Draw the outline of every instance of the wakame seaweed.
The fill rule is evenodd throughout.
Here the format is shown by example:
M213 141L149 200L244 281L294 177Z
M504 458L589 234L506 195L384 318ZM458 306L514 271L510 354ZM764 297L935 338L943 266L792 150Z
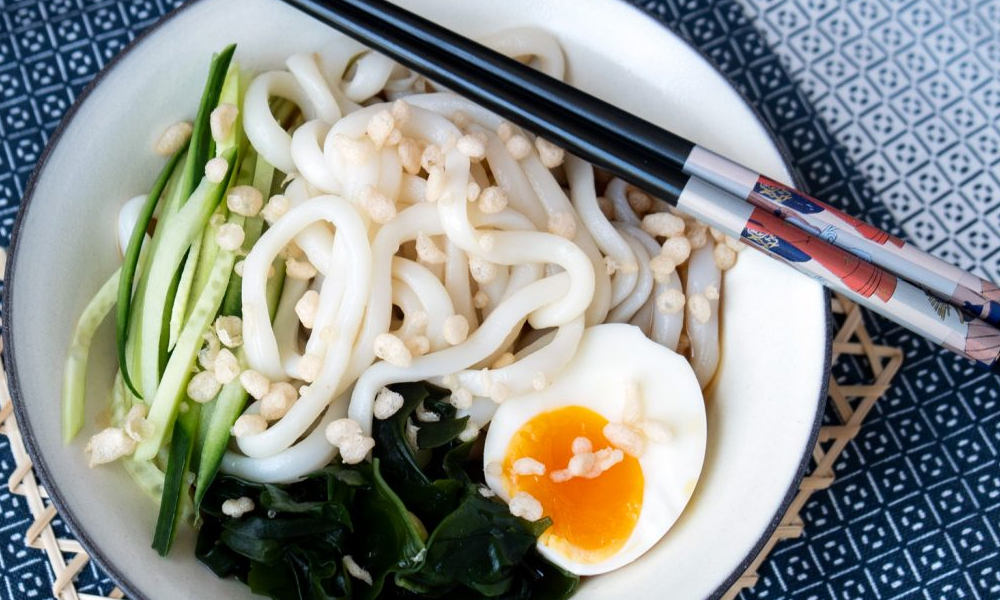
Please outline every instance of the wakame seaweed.
M200 510L202 521L196 551L198 559L220 577L235 577L247 584L254 593L280 600L400 599L435 598L449 599L560 600L572 595L580 579L543 559L536 550L536 538L550 525L547 519L534 523L512 516L503 502L480 494L484 487L478 444L457 439L466 423L444 399L447 391L425 384L399 384L392 388L404 396L404 406L391 418L376 422L373 435L376 441L372 464L344 465L338 462L298 482L284 485L259 485L229 476L218 476L206 494ZM230 518L221 513L224 500L249 497L255 509L239 518ZM413 417L421 403L423 411L434 412L440 420L424 424ZM407 424L417 425L416 448L406 434ZM361 579L348 570L356 565L365 570Z

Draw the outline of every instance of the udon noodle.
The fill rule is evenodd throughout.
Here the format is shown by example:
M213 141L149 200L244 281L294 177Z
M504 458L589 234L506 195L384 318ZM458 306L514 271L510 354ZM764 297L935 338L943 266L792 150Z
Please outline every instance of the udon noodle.
M283 194L270 199L263 213L271 224L242 262L243 340L248 365L271 381L295 382L301 394L285 415L259 433L239 436L223 461L223 471L256 481L289 481L329 464L337 452L323 432L332 421L349 416L370 432L375 396L385 385L425 379L452 390L452 401L477 428L486 426L499 402L544 387L569 362L586 326L606 322L633 323L655 342L688 355L702 387L709 383L718 366L721 270L733 265L735 244L657 201L471 103L347 39L339 39L318 53L291 56L284 70L257 75L246 93L242 124L258 154L289 176ZM563 55L555 40L536 30L516 29L492 36L484 42L557 78L564 75ZM287 276L272 324L266 293L274 263L287 260ZM304 120L289 132L272 113L275 97L296 104ZM260 400L246 408L247 415L260 413Z

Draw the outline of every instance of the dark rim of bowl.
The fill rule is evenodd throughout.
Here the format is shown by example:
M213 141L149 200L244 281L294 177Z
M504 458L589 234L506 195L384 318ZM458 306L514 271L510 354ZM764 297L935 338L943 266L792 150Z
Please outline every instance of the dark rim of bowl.
M35 470L62 518L88 553L130 599L143 600L147 598L132 587L126 578L91 539L66 503L36 446L28 415L22 403L13 340L13 294L21 227L34 195L34 189L54 149L78 110L104 78L140 44L179 14L203 0L191 0L168 13L134 39L103 68L78 96L50 138L28 182L13 230L4 281L3 304L5 315L3 360L6 364L14 410L26 448L33 461ZM827 313L827 332L823 374L814 422L798 468L779 507L757 541L729 576L709 596L709 600L716 600L725 594L750 565L773 534L798 491L800 483L810 463L821 425L826 404L832 357L832 343L835 327L830 308L830 293L825 291L824 296ZM699 55L704 62L724 79L753 114L780 155L795 184L801 187L802 181L793 167L787 149L766 124L760 113L728 75L721 71L704 52L692 44L673 28L664 24L634 5L626 3L628 7L669 30Z

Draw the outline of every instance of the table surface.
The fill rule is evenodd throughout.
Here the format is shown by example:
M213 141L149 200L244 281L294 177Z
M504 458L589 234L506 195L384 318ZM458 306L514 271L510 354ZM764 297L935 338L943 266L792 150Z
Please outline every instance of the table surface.
M746 95L785 146L803 183L816 195L996 282L1000 277L1000 0L631 0L703 51ZM801 514L807 530L802 539L782 543L762 568L760 581L743 599L1000 599L1000 380L938 350L895 325L875 319L868 326L879 341L905 349L904 369L839 460L835 485L814 495ZM76 96L107 61L179 0L0 0L0 245L7 245L20 197L46 141ZM0 600L49 597L52 574L42 554L22 545L30 517L22 498L0 490ZM114 586L93 564L82 573L78 590L105 594ZM15 468L5 438L0 437L0 482ZM848 379L861 374L845 363L835 375Z

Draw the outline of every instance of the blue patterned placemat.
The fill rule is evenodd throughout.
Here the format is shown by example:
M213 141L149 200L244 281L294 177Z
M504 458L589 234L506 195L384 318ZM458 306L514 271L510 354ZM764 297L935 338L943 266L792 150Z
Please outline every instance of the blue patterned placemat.
M791 155L797 172L813 194L997 281L1000 275L1000 0L631 0L700 48L755 105ZM1000 591L1000 382L885 321L869 320L869 329L881 342L905 349L904 370L836 464L837 481L828 491L816 493L801 513L807 529L803 538L781 544L762 568L760 581L743 599L996 599ZM81 89L114 54L181 0L0 0L0 245L7 244L20 197L46 140ZM22 498L0 490L0 600L49 597L52 574L41 553L24 547L22 537L31 520ZM80 575L79 591L106 595L114 585L92 564ZM0 436L0 482L15 468L6 440ZM858 365L838 364L838 378L858 375Z

